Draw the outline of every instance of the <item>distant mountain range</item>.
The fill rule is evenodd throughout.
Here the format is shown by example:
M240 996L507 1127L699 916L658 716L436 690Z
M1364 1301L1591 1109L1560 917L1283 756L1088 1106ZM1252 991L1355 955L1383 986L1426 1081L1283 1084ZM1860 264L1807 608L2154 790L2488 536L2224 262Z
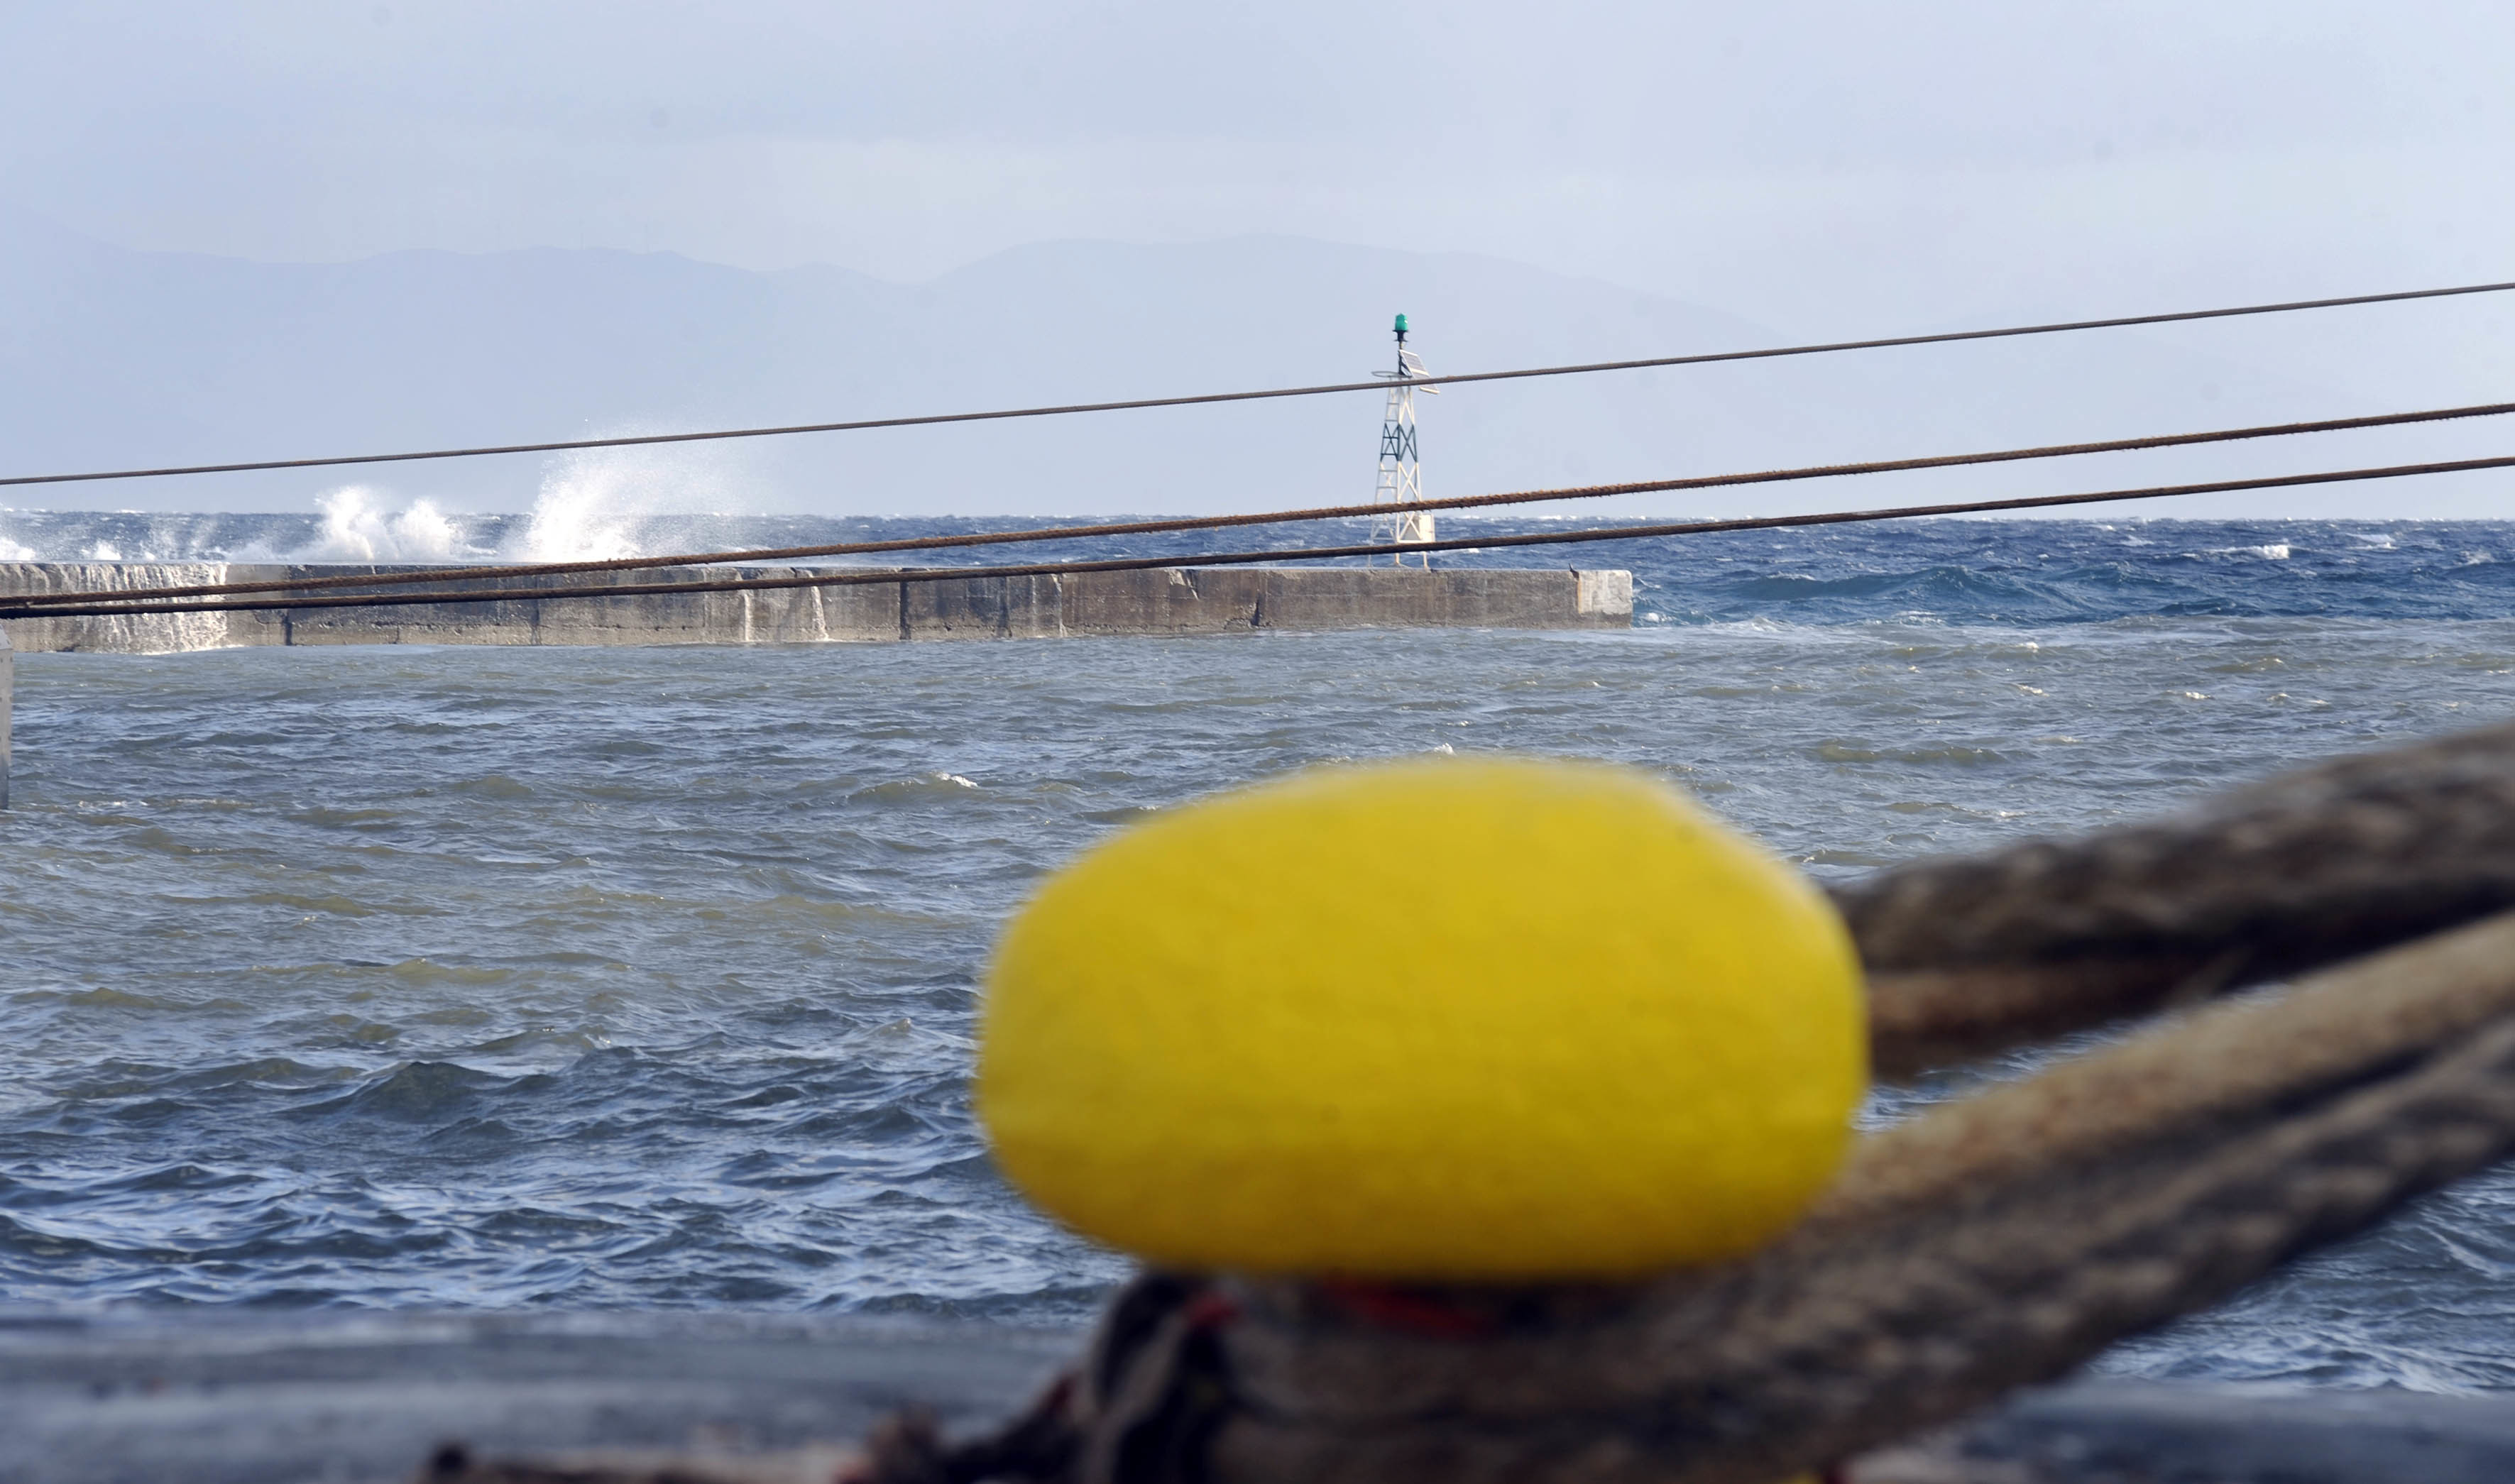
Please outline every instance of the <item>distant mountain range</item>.
M914 285L823 267L756 272L661 254L539 250L478 255L409 251L348 264L271 264L114 248L22 215L0 214L0 472L44 472L827 420L1359 379L1392 361L1389 317L1407 311L1431 369L1457 371L1749 348L1785 337L1718 311L1498 260L1257 236L1173 247L1079 241L1031 244ZM1423 462L1432 494L1629 479L2367 411L2334 390L2124 331L2060 338L1458 388L1422 402ZM653 508L958 515L1199 511L1368 498L1381 407L1374 394L715 445L553 465L534 457L144 483L0 490L0 504L23 507L291 510L346 483L474 510L525 510L555 475L596 478ZM1725 513L2082 487L2260 466L2223 453L1885 482L1651 497L1619 511ZM2305 497L2245 510L2336 508Z

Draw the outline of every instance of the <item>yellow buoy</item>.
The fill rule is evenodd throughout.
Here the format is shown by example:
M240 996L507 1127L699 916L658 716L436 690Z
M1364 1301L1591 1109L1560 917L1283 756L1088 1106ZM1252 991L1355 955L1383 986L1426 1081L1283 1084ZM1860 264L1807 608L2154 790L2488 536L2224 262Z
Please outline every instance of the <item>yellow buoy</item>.
M1864 1016L1855 953L1831 906L1798 875L1653 778L1621 766L1462 758L1319 769L1170 811L1094 848L1048 884L1006 931L989 975L976 1095L1002 1169L1032 1200L1085 1233L1167 1265L1466 1281L1618 1276L1731 1256L1758 1245L1793 1220L1840 1161L1867 1077Z

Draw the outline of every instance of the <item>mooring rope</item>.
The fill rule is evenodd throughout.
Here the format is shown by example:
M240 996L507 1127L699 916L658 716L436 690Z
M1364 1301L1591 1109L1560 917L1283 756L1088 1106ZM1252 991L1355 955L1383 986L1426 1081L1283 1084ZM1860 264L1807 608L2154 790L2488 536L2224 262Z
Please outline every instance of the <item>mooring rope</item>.
M39 605L392 586L766 561L1165 533L1388 515L1388 504L1357 504L1206 516L1175 517L865 541L556 562L442 567L407 571L22 596L10 601ZM1442 512L2004 463L2432 423L2515 414L2515 401L2098 441L1640 481L1440 498L1409 503L1408 510Z
M0 600L0 620L178 613L416 606L803 589L1282 563L1410 554L1558 546L2086 505L2515 468L2515 456L2391 466L2072 494L1856 511L1453 538L1395 546L1380 542L1322 547L952 567L818 571L786 576L614 585L407 593L356 593L334 596L233 598L137 603L110 592L76 595L99 601L46 605L15 598Z
M305 469L673 444L1138 410L1382 391L1394 386L1439 386L1660 368L2054 334L2494 293L2515 289L2514 281L2149 314L1603 362L1134 399L698 432L489 445L380 454L346 455L75 473L0 476L0 486L11 486Z
M1974 856L1917 861L1829 888L1860 946L1871 978L1874 1059L1882 1075L1899 1076L2322 966L2515 906L2515 726L2499 726L2284 774L2165 819L2061 841L2036 840Z

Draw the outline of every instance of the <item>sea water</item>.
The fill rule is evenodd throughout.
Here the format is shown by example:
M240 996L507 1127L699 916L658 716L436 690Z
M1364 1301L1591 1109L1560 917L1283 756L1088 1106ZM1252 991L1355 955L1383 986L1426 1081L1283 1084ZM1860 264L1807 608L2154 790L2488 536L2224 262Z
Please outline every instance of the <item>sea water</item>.
M1883 525L1489 553L1443 560L1632 567L1639 579L1635 628L1614 633L1414 632L732 649L354 648L19 658L14 805L0 830L0 1302L821 1309L1078 1322L1126 1266L1028 1211L992 1172L968 1103L975 989L996 930L1047 870L1155 808L1323 761L1497 750L1616 759L1657 771L1819 876L2138 818L2285 764L2505 720L2515 697L2515 525L2137 521ZM2476 1387L2515 1385L2515 1178L2485 1175L2104 1362L2143 1374ZM0 535L41 556L285 555L325 539L320 518L12 515ZM650 546L897 535L901 523L757 519L640 534ZM458 556L501 550L497 521L419 533Z

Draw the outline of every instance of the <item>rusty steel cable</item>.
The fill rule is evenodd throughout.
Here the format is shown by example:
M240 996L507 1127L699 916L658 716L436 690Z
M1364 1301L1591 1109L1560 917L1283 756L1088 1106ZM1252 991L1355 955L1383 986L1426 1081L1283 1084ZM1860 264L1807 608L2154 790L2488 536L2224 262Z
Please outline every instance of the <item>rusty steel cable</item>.
M10 601L47 606L102 601L119 602L273 592L296 592L764 561L1151 534L1386 515L1391 506L1364 504L866 541L558 562L459 566L378 573L31 595ZM2515 401L2427 410L2056 445L1434 499L1408 503L1411 510L1450 511L1961 467L2411 425L2515 414Z
M862 568L772 577L594 586L295 597L244 597L144 603L112 601L46 606L0 598L0 620L182 613L433 605L778 590L1258 564L1422 553L1582 544L2074 506L2515 468L2515 455L2128 489L1858 511L1574 529L1569 531L1465 537L1395 546L1370 543L1324 547L934 568Z
M558 440L375 454L346 455L74 473L0 476L0 487L338 467L534 453L548 453L994 421L1275 399L1383 390L1397 386L1440 386L1658 368L1989 340L2445 298L2515 290L2513 281L2126 316L1567 365L1147 398L685 433Z

